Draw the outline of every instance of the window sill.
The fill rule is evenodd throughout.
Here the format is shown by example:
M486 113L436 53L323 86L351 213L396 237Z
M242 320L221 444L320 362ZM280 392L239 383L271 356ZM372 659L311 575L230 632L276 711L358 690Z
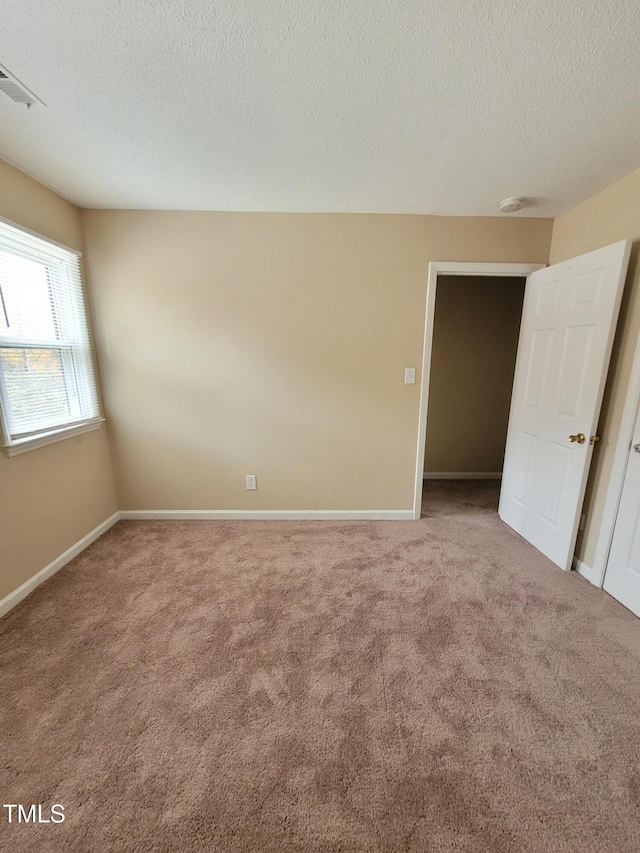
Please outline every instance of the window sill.
M11 457L64 440L76 436L98 429L106 421L102 418L87 423L63 428L31 437L19 440L10 445L7 445L3 448L6 454Z

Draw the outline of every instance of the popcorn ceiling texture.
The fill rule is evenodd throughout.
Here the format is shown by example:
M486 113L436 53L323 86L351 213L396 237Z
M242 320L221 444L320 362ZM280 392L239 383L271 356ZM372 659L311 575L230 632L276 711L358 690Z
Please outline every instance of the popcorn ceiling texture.
M629 853L640 850L640 696L638 689L640 619L575 574L563 573L498 520L496 483L429 483L421 522L121 522L0 622L1 802L64 804L66 821L57 825L9 825L0 813L0 849L9 853L115 851L138 853L400 853Z
M468 0L261 0L197 0L142 2L123 0L3 0L0 61L49 105L29 110L0 96L0 154L83 207L495 215L501 198L522 194L538 201L521 214L553 217L640 165L640 112L638 105L640 6L636 0L586 3L551 0L472 2Z

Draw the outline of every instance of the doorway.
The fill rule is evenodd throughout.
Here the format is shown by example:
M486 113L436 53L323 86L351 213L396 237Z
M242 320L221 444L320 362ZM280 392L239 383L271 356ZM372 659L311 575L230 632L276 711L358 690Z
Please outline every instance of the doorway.
M424 470L424 480L500 480L502 470L525 286L525 277L457 276L443 274L438 277L433 333Z
M502 520L565 571L571 566L580 513L596 435L601 403L632 242L624 240L548 267L431 263L429 269L414 506L414 519L420 516L436 295L438 277L443 274L517 276L527 275L526 288L509 419L503 477L500 493L499 515Z
M425 331L414 503L414 519L420 518L425 470L430 475L451 479L490 474L497 480L501 471L525 281L527 275L545 266L540 264L481 264L446 262L432 262L429 267L426 307ZM496 314L509 325L509 331L498 339L501 324L481 298L485 286ZM491 404L500 399L498 418L494 417ZM495 383L491 383L491 369L498 371ZM450 337L456 318L460 324ZM471 404L468 412L465 407L470 394ZM484 393L475 380L480 376ZM436 333L436 321L441 328Z

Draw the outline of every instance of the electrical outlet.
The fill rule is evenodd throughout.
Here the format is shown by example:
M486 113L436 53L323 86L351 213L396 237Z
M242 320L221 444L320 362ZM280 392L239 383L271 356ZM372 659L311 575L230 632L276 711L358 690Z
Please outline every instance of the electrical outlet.
M404 379L404 384L415 384L416 372L415 368L405 368Z
M257 486L256 475L246 475L246 490L256 490Z

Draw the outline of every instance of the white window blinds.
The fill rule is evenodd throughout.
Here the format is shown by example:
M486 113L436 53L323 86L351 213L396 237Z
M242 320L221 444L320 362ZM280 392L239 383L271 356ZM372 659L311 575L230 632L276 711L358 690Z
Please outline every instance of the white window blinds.
M33 437L100 420L95 378L91 355L78 254L4 222L0 222L0 397L5 445L11 446Z

